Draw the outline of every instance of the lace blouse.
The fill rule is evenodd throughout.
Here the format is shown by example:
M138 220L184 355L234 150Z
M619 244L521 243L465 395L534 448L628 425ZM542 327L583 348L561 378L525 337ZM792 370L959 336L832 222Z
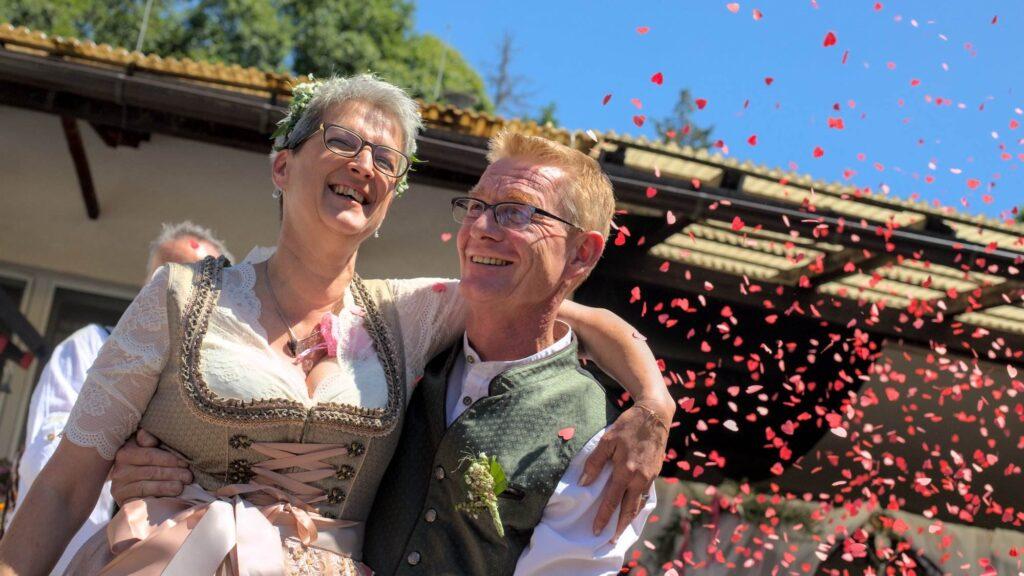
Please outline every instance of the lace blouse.
M253 264L269 257L268 251L255 251L242 264L224 269L222 287L203 342L201 371L212 392L221 397L247 401L255 399L287 399L311 407L324 401L378 409L388 403L385 375L350 289L344 294L344 306L333 323L338 346L336 364L310 397L305 379L287 368L269 346L265 330L260 324L261 304L254 291L256 276ZM137 427L154 392L170 353L170 340L167 302L168 269L160 269L127 309L93 365L65 429L64 436L77 445L94 448L109 461ZM406 357L406 381L409 392L429 359L442 350L464 331L465 314L455 280L421 278L405 280L387 280L395 298Z

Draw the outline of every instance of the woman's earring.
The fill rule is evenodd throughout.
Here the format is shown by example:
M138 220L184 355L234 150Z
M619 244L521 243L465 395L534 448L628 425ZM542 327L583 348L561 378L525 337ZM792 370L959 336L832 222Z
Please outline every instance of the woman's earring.
M275 199L280 199L283 193L281 192L283 191L278 188L272 192L272 198Z
M375 230L374 234L374 238L379 238L380 236L380 231L379 233L380 228L379 227Z

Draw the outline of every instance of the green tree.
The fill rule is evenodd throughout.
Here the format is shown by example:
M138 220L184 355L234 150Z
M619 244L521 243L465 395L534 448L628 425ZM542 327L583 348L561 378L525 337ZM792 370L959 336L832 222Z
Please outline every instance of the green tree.
M540 108L538 115L534 119L538 125L544 126L549 125L556 127L560 124L556 117L557 107L557 103L553 101Z
M409 90L413 95L429 100L459 99L461 104L469 100L479 110L492 110L481 76L455 50L434 36L414 34L413 25L413 3L406 0L154 0L142 50L166 56L185 57L323 77L333 74L345 75L373 71ZM133 49L136 45L147 0L0 0L0 20L54 34L76 37Z
M694 148L705 148L711 145L711 137L714 126L701 127L693 124L692 117L697 108L689 89L682 89L671 116L655 120L654 124L657 135L667 144L674 141L681 146L690 146Z
M429 102L446 101L462 106L488 111L493 109L480 76L463 58L460 53L432 34L415 36L399 47L397 53L379 63L376 69L384 78L405 88L414 96Z
M145 0L0 0L0 20L55 35L74 37L131 49L136 46L145 8ZM154 2L149 21L144 49L165 54L168 47L168 39L180 36L182 23L181 13L172 6L162 6L160 2Z
M284 17L277 2L264 0L202 0L185 12L179 37L166 47L164 53L187 55L198 60L214 61L268 70L286 71L285 61L290 52L294 39L294 30L292 22Z

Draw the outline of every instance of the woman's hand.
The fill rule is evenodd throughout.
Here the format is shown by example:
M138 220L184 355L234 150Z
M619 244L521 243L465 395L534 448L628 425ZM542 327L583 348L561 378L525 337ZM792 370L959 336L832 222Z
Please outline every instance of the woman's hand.
M668 428L660 419L653 410L641 404L635 405L620 416L605 433L594 451L586 461L580 484L586 486L598 476L606 463L611 462L613 468L611 478L603 490L601 503L593 525L595 534L599 533L611 519L616 509L620 510L615 535L616 540L645 504L654 481L660 473L664 461L668 437Z
M95 506L112 462L104 460L95 449L82 447L62 439L55 453L33 484L23 502L19 505L10 529L0 544L0 576L19 574L47 574L59 559L65 548Z

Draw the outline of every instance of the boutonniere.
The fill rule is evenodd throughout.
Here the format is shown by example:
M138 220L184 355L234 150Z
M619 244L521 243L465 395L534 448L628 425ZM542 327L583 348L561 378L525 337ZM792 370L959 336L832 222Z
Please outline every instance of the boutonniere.
M469 463L464 478L468 488L467 500L456 505L457 510L466 512L475 519L482 512L489 513L499 536L504 537L504 531L497 505L497 497L507 489L507 478L503 469L494 456L488 457L485 453L481 453L476 457L467 457Z

